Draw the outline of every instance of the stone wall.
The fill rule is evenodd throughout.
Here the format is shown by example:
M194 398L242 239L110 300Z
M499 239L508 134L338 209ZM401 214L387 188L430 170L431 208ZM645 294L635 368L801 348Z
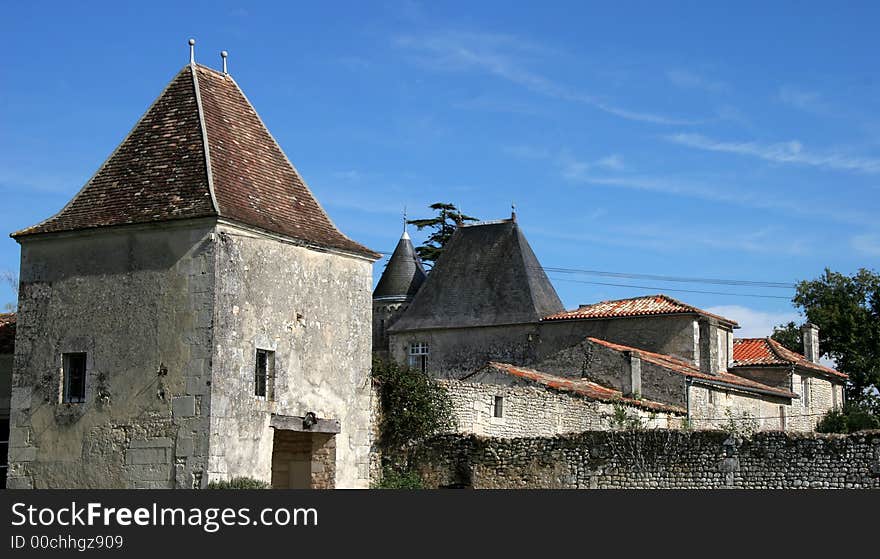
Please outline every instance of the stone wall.
M657 316L604 319L553 321L542 322L540 329L541 346L538 357L542 359L559 350L581 342L587 337L592 337L653 352L674 356L695 364L699 363L698 331L695 317L690 315L681 316Z
M764 430L789 430L794 431L811 429L800 429L803 425L790 421L795 412L789 402L794 402L798 400L756 394L695 383L687 388L689 401L691 424L696 429L723 429L733 425L741 432ZM784 413L786 421L779 419Z
M9 487L70 488L130 488L201 487L206 469L210 370L214 245L211 239L212 223L187 221L151 226L123 227L38 238L24 238L21 243L21 279L12 388ZM81 403L62 403L62 353L86 352L86 400Z
M360 258L313 250L227 225L218 226L217 281L213 364L210 477L216 480L246 475L267 481L271 479L273 439L271 414L301 417L312 411L319 418L339 421L341 432L335 435L336 488L365 488L369 485L370 441L371 289L371 261ZM274 351L274 399L254 396L255 351L259 349Z
M13 354L0 354L0 417L8 417L10 405L12 377Z
M849 435L824 435L800 433L764 432L745 439L733 437L722 431L683 431L647 430L641 431L592 432L549 438L499 439L473 436L448 435L435 438L421 447L414 457L415 466L427 487L522 488L664 488L697 489L733 488L764 489L828 488L880 488L880 430Z
M401 364L407 364L409 347L416 343L427 343L429 347L428 371L440 378L456 378L463 373L467 373L486 365L489 361L522 364L534 362L537 354L538 340L538 324L520 324L466 328L454 328L398 332L390 332L390 351L392 359Z
M557 352L536 364L535 369L554 375L568 377L583 377L602 385L607 386L626 393L629 385L629 369L626 363L627 357L621 352L588 340L584 340L577 344ZM643 398L684 408L687 406L685 386L685 376L646 361L641 360L641 387L640 394Z
M578 395L535 386L514 386L498 384L470 383L451 380L438 381L446 388L452 402L458 432L504 438L547 436L591 430L609 429L615 409L612 404L588 399ZM655 413L633 406L624 406L628 417L639 417L647 427L654 428L680 427L682 421L675 414ZM495 397L502 397L502 417L494 417Z

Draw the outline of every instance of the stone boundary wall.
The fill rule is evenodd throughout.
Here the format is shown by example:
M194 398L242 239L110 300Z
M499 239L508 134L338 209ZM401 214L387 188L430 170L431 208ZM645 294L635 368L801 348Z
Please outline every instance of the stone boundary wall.
M426 487L589 489L633 488L705 489L728 488L763 489L830 488L880 488L880 431L867 431L849 435L779 432L762 432L745 439L722 431L645 430L641 431L596 431L545 438L501 439L459 435L444 435L430 440L416 451L413 462Z

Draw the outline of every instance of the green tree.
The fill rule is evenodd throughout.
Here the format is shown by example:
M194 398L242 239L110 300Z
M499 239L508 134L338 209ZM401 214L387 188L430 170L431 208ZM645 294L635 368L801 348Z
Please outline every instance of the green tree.
M880 275L873 271L862 269L850 276L826 269L821 277L799 282L792 300L810 322L819 327L820 348L823 354L836 362L837 369L849 375L847 386L847 400L860 410L880 415L880 397L877 390L880 386ZM793 339L799 339L798 328L792 322L778 328L773 338L786 346L797 351L803 351L798 341L794 348L790 345Z
M452 236L457 227L468 221L478 221L477 218L461 213L455 205L447 203L438 203L429 206L437 215L431 218L408 220L407 223L416 226L419 231L426 228L434 230L421 245L416 247L416 251L423 262L430 266L434 264L443 252L446 244Z
M803 345L801 337L800 328L801 327L793 321L776 327L771 337L789 350L799 353L803 353Z

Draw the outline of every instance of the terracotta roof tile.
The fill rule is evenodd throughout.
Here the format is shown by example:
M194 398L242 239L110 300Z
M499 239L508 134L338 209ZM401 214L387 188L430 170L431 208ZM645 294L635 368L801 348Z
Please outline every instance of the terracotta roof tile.
M670 356L656 353L591 337L588 340L620 352L629 351L638 355L641 360L651 363L690 378L706 381L719 382L736 386L745 390L769 392L779 396L790 398L797 396L793 392L773 387L724 371L720 371L715 374L702 373L696 366L686 361Z
M489 367L507 374L532 381L559 391L575 393L590 399L605 402L611 402L618 401L622 403L655 411L663 411L675 413L686 413L685 409L679 407L643 399L636 399L623 397L620 391L583 379L561 377L535 370L504 363L490 362Z
M0 354L9 354L14 352L14 343L16 324L16 314L12 313L2 313L0 316Z
M697 314L714 318L733 326L739 326L735 321L703 310L662 294L609 301L605 301L589 305L583 305L576 309L561 312L544 317L543 321L584 319L594 319L679 314Z
M337 229L284 154L234 80L229 76L199 65L187 65L177 75L114 152L82 189L59 213L41 223L13 234L13 237L110 226L213 216L287 236L311 246L337 249L377 259L378 254L348 238Z
M768 338L747 338L734 340L734 367L775 367L795 365L818 373L843 379L849 378L846 374L825 366L810 361L803 356L786 348L774 339Z

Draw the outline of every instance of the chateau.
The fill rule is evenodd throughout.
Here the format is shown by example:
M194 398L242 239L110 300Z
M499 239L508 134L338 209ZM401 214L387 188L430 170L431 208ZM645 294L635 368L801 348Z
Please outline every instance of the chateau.
M734 424L745 430L813 430L823 414L842 405L844 374L819 364L818 329L808 323L802 331L806 356L787 350L772 339L738 339L733 336L738 323L661 294L586 305L566 311L528 243L514 215L510 219L459 226L426 280L407 234L403 235L374 293L374 327L384 334L373 339L376 353L430 373L449 389L460 432L499 437L543 436L614 427L614 421L638 421L647 427L708 429Z
M842 406L844 375L819 363L818 329L804 325L804 355L787 350L771 339L735 339L736 322L661 294L564 308L514 215L509 219L459 226L432 270L427 274L405 230L371 295L373 263L381 256L346 236L334 225L230 74L191 62L180 70L83 188L56 215L11 235L21 247L20 287L17 314L0 315L0 425L9 454L3 473L9 488L204 488L211 482L246 476L266 481L276 488L367 488L370 482L376 404L371 387L371 354L428 372L449 390L460 432L504 438L545 436L615 428L621 421L662 428L715 428L733 421L760 430L811 431L824 412Z

